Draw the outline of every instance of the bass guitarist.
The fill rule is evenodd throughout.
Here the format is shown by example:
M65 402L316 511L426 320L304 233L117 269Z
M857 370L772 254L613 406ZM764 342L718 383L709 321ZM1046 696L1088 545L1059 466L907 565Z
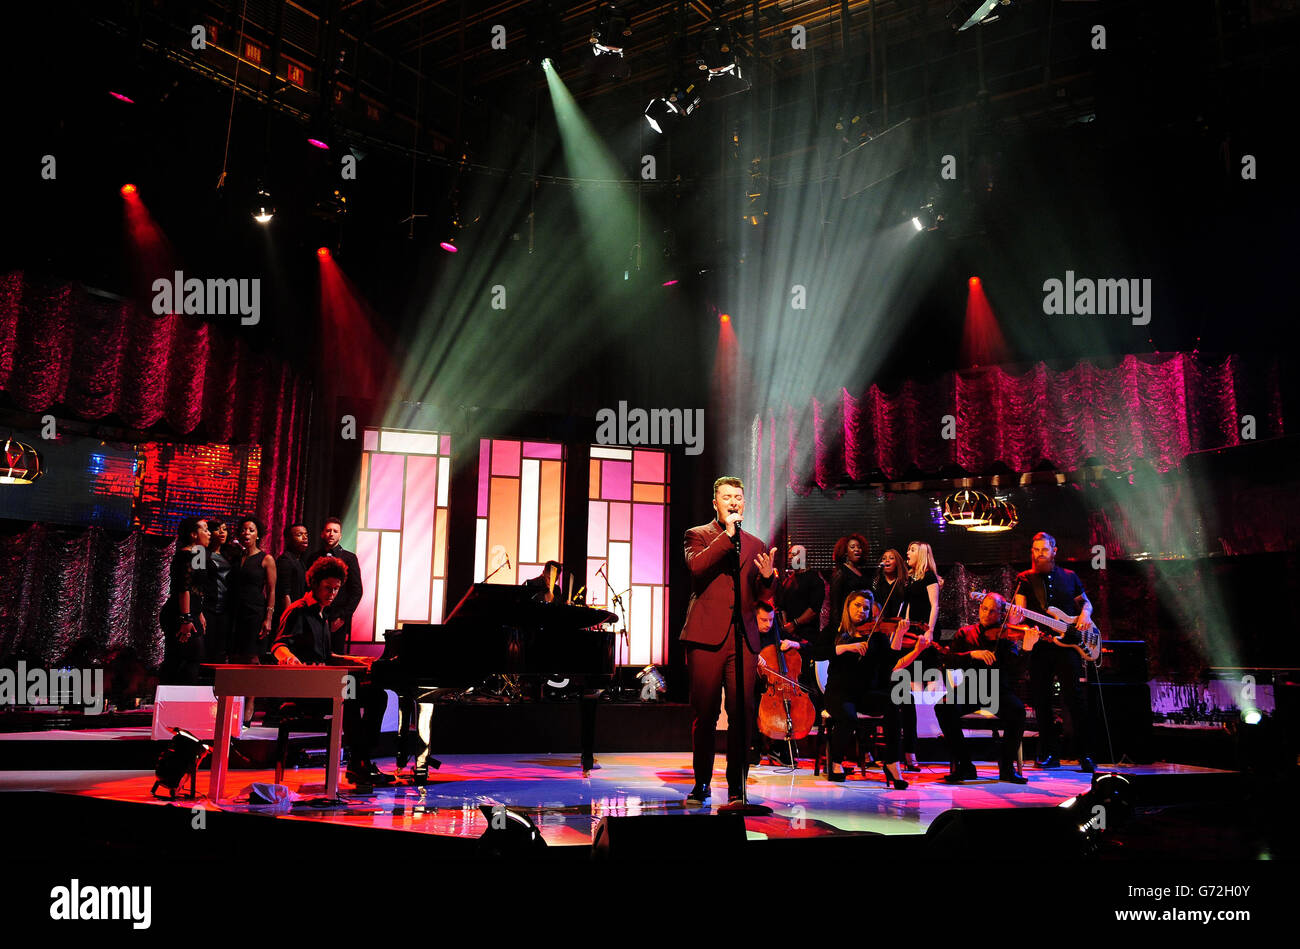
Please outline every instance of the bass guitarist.
M1085 669L1083 657L1072 645L1080 640L1078 633L1092 629L1092 606L1077 573L1056 565L1057 543L1052 535L1040 531L1033 537L1031 551L1032 568L1018 574L1014 600L1016 606L1047 614L1051 606L1077 616L1074 627L1061 636L1058 643L1055 638L1040 638L1036 644L1026 637L1024 648L1030 651L1030 683L1039 734L1039 767L1048 769L1060 767L1060 734L1056 726L1053 707L1053 682L1059 679L1067 736L1078 756L1080 771L1090 773L1095 770L1086 697L1083 684Z

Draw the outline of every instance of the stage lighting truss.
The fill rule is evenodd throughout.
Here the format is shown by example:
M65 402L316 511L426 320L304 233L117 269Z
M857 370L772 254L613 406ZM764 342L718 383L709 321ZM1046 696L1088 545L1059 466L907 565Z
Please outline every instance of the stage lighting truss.
M1002 6L1009 6L1012 0L960 0L948 14L948 19L953 25L954 31L963 31L977 25L987 24L998 19L997 7Z

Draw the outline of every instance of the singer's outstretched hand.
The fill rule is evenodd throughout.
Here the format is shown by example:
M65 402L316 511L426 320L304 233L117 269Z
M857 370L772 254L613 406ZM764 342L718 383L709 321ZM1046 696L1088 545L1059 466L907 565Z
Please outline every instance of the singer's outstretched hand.
M766 579L771 577L774 572L774 560L776 552L776 548L772 547L769 553L760 553L755 559L754 563L758 568L761 575Z

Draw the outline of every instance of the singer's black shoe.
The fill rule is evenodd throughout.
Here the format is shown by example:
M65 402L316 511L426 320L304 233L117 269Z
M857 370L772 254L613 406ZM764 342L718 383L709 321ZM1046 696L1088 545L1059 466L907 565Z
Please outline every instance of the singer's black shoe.
M346 772L346 780L355 786L363 787L388 786L398 782L396 776L382 771L372 762L368 760L363 760L354 765L350 764Z
M1079 761L1079 770L1083 773L1095 773L1096 767L1094 760L1087 756L1082 756Z
M702 804L708 801L710 796L710 784L697 782L686 797L686 803L697 805Z
M1016 784L1023 785L1028 783L1028 779L1017 774L1012 770L1000 770L998 781Z
M728 792L728 804L736 804L742 802L742 795L737 792Z
M1038 767L1041 769L1055 769L1060 767L1060 761L1058 756L1054 754L1049 754L1046 758L1038 762Z
M966 761L961 764L958 772L963 780L978 780L979 776L975 765L970 761Z
M961 785L965 779L961 772L951 772L944 775L942 779L945 783L952 785Z

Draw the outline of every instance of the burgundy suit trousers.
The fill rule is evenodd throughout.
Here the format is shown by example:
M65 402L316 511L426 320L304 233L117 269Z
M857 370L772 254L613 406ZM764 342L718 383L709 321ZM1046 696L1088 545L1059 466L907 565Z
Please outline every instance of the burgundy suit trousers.
M732 627L723 643L715 647L687 642L687 661L694 720L692 731L694 781L705 784L711 783L715 753L715 733L722 702L722 689L725 681L728 706L727 783L729 792L740 793L747 774L749 748L754 726L755 702L756 654L744 642L743 663L745 710L737 707L735 683L735 633Z

